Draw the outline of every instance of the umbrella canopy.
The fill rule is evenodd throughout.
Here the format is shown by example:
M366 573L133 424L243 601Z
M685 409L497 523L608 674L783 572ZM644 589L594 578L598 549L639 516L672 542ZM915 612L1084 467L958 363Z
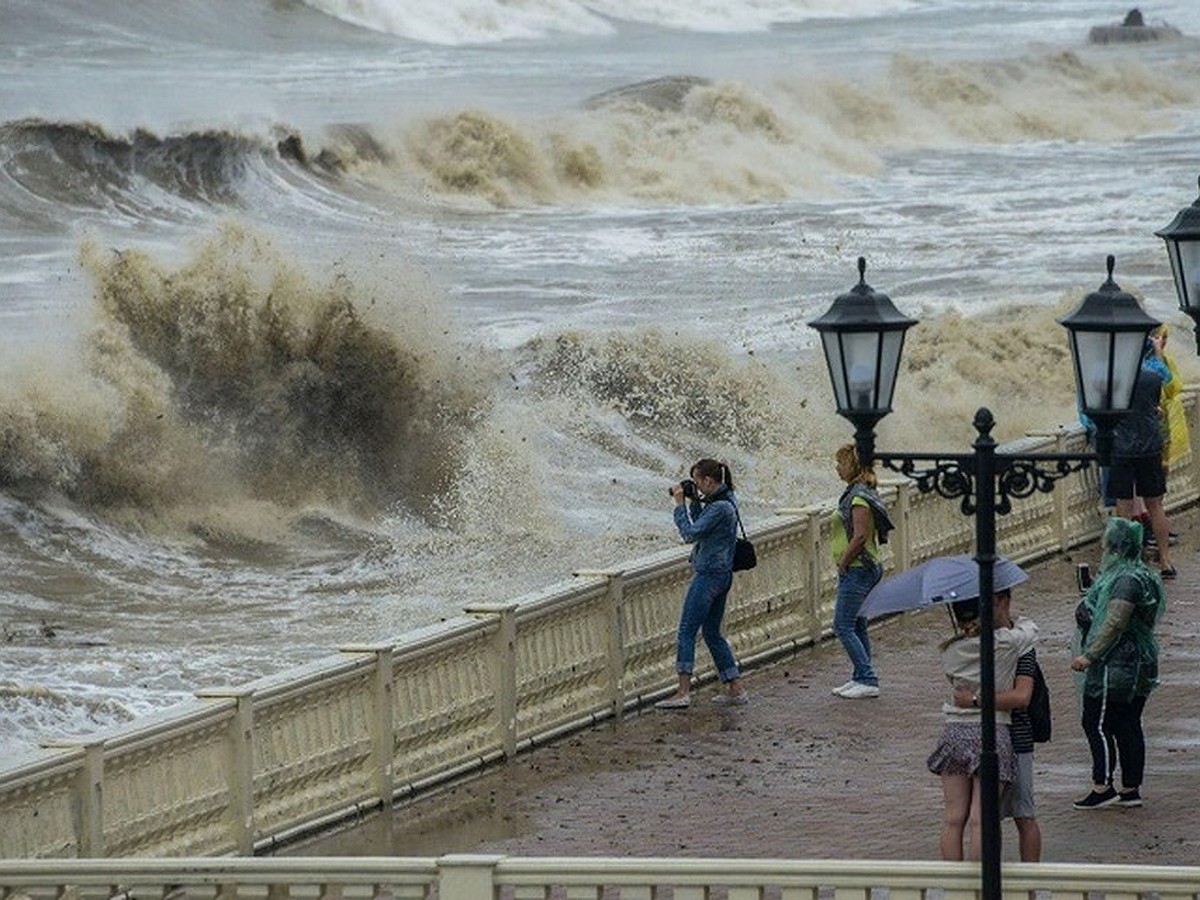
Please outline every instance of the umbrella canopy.
M979 597L979 565L972 556L964 555L936 557L879 582L866 597L859 614L871 618L891 613L924 608L937 603L947 603ZM1027 573L1016 564L1004 557L997 557L993 567L993 588L997 593L1029 579Z

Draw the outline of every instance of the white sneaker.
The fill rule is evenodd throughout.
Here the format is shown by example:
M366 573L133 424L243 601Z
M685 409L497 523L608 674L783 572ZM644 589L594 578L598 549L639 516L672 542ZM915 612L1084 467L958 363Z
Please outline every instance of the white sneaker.
M854 687L857 683L851 680L831 690L831 693L836 696L844 696L846 691Z
M855 699L877 697L880 695L880 689L876 686L852 681L851 685L840 692L839 696L848 699Z
M673 695L658 701L654 704L657 709L668 710L686 709L690 707L690 695L685 695L681 696Z

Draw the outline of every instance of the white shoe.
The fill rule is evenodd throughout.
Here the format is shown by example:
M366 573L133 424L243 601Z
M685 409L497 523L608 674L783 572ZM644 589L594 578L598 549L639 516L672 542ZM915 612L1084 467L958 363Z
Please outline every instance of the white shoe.
M690 695L674 695L658 701L654 704L657 709L669 710L686 709L690 707Z
M880 695L880 689L876 686L852 681L851 685L840 692L839 696L848 699L855 699L877 697Z
M857 683L851 680L831 690L831 693L836 696L843 696L846 691L854 687Z

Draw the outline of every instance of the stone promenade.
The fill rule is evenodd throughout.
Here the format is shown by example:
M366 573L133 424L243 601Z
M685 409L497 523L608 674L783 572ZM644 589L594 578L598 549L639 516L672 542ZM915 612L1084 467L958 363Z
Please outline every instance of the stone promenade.
M875 655L883 690L878 699L841 700L829 691L849 678L848 662L834 640L746 674L750 705L729 709L713 705L711 684L698 690L692 709L672 713L650 709L569 736L503 763L473 778L398 807L390 823L383 815L352 829L288 850L288 855L435 855L454 851L529 855L901 859L937 859L941 808L940 782L923 764L940 731L945 682L939 671L937 644L950 633L946 613L938 608L888 621L875 631ZM1030 580L1015 590L1015 609L1034 618L1042 628L1039 656L1053 696L1054 738L1037 749L1035 774L1046 861L1200 865L1200 641L1200 512L1190 510L1171 519L1180 540L1172 555L1180 576L1168 585L1168 609L1160 629L1162 685L1150 699L1145 716L1148 756L1143 808L1074 811L1070 804L1090 786L1090 766L1069 665L1077 562L1098 566L1097 544L1032 565ZM1016 860L1015 831L1009 821L1002 824L1005 860ZM701 644L699 661L710 663Z

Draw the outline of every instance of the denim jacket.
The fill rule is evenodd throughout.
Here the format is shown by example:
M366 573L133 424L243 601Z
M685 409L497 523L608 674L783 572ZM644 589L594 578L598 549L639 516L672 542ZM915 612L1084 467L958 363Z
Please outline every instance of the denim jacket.
M674 506L674 520L683 542L694 544L690 557L693 570L698 573L713 574L732 573L734 548L737 535L737 520L735 510L736 496L727 488L723 488L702 503L694 501Z

